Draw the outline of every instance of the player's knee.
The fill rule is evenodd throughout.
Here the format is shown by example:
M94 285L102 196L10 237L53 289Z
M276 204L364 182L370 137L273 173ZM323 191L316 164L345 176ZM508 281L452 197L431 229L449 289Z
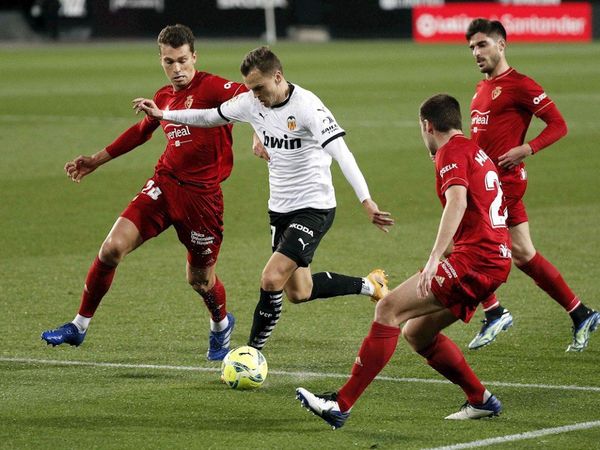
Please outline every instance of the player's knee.
M530 261L534 257L536 252L535 248L529 246L515 245L513 243L512 252L512 258L515 265L520 266L524 265Z
M188 274L187 280L191 287L197 292L202 295L210 291L214 285L215 281L203 276L193 275Z
M286 296L291 303L296 304L306 302L310 297L311 292L305 290L299 289L286 289Z
M402 328L402 335L409 345L416 351L421 347L421 337L416 327L411 326L409 322Z
M99 254L101 260L105 263L111 265L118 265L125 256L126 256L128 247L126 242L122 239L115 237L109 237L103 242Z
M386 325L394 326L399 325L395 313L394 303L390 301L389 296L387 296L378 302L375 309L375 315L374 320L379 323Z
M269 272L263 271L261 278L261 288L266 291L270 291L270 292L282 290L284 283L282 277L278 273L270 271Z

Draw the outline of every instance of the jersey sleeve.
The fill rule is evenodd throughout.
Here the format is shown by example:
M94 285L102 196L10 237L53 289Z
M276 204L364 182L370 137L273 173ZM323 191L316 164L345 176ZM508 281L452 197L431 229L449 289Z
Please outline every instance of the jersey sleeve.
M132 150L150 139L154 131L159 126L160 122L147 116L145 118L125 131L110 144L105 149L113 159Z
M328 144L334 140L345 135L345 131L340 127L332 113L323 104L315 95L307 104L304 110L305 119L307 126L311 133L323 148Z
M553 103L551 99L547 95L541 86L532 79L528 77L524 77L518 84L518 103L524 108L537 116L549 105Z
M447 151L443 151L440 158L436 160L436 168L437 174L440 179L440 194L444 194L449 187L455 185L469 187L468 178L469 159L466 152L460 151L460 148L455 147Z
M235 96L222 104L217 108L220 116L229 122L245 122L250 123L252 115L252 107L253 95L249 91Z

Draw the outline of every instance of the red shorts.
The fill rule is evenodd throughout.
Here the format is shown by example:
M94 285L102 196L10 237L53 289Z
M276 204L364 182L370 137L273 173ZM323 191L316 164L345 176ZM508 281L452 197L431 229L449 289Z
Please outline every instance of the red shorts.
M528 222L528 218L524 204L522 199L525 193L527 186L527 175L525 169L521 168L516 174L512 174L508 177L501 177L502 188L504 195L508 213L507 224L508 228L513 227L521 223Z
M187 260L193 267L202 268L210 267L216 263L223 236L223 197L220 187L207 191L188 184L182 184L167 175L159 175L155 174L122 213L121 217L127 218L136 225L144 241L155 237L173 225L180 241L188 250Z
M432 282L432 291L437 300L452 312L458 318L468 323L476 310L479 303L491 295L503 282L492 278L486 275L476 266L462 256L452 254L438 265L437 273ZM509 259L506 274L510 269L510 261Z

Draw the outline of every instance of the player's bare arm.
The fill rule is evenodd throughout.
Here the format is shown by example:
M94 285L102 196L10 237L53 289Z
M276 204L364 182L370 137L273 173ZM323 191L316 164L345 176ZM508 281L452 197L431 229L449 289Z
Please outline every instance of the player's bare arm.
M363 201L362 204L369 217L369 220L381 230L385 232L389 232L389 228L395 224L394 220L391 216L391 212L380 211L378 206L372 199L368 198Z
M132 101L133 105L133 109L135 110L136 114L143 112L150 117L160 120L163 118L163 113L161 109L157 106L153 100L144 98L137 98Z
M68 177L73 181L79 183L83 177L87 176L97 168L112 159L109 153L104 149L90 156L81 155L66 163L64 169Z
M424 268L420 274L417 286L417 293L419 297L424 298L431 292L431 284L432 280L435 275L440 259L449 246L452 244L453 238L461 222L467 207L467 190L464 186L454 185L448 188L445 192L446 204L441 219L436 239L429 258Z
M533 154L531 146L527 143L518 146L511 149L506 153L498 157L498 163L500 167L506 169L510 169L517 166L527 157Z

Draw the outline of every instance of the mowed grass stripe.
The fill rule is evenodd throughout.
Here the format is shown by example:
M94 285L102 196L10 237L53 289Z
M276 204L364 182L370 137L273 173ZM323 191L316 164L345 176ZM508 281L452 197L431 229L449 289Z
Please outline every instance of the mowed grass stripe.
M51 360L30 358L8 357L0 357L0 362L11 362L27 364L37 364L67 366L99 367L125 369L139 369L162 370L185 371L212 372L220 372L219 368L212 367L190 366L143 364L136 364L80 361L64 360ZM592 386L560 385L555 385L528 383L516 383L496 381L483 381L484 385L514 388L528 388L558 390L594 392L600 392L600 387ZM299 378L347 378L349 374L275 370L270 370L269 373L273 375L288 376ZM430 379L407 377L400 377L378 376L377 380L383 381L409 383L450 384L450 381L439 379Z
M576 431L600 427L600 421L591 421L589 422L579 423L557 427L541 429L528 432L485 439L463 443L440 447L431 448L425 450L458 450L462 449L482 447L491 445L524 440Z

